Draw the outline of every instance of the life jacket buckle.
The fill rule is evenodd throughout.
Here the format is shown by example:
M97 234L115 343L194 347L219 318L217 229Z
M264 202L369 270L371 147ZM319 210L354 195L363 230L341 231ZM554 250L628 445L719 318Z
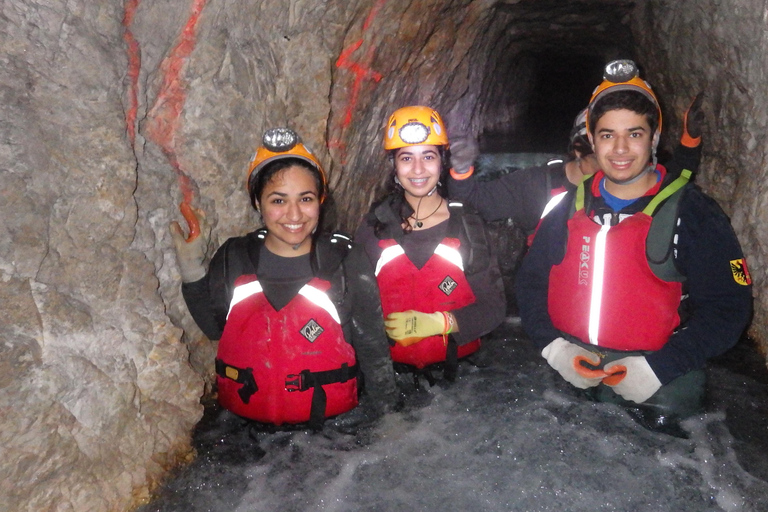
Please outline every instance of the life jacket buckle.
M286 376L285 385L285 391L291 392L302 391L302 374L290 374Z

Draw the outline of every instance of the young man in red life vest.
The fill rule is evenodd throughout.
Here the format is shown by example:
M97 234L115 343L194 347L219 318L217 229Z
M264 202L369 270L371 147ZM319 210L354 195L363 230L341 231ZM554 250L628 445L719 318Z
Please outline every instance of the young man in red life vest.
M655 154L662 126L659 104L649 85L638 77L633 61L615 61L606 66L605 80L594 92L588 108L587 129L601 170L582 183L544 219L517 276L516 290L523 326L550 366L572 385L586 391L590 399L621 404L646 426L661 429L703 409L705 391L704 361L724 352L737 342L751 316L751 281L740 246L727 217L715 202L689 182L690 171L675 171L656 164Z
M576 116L569 138L567 154L564 160L552 160L545 165L521 169L487 181L480 181L475 174L473 164L478 154L478 148L473 139L463 137L455 139L451 151L453 165L449 187L452 197L464 201L476 209L486 221L512 219L527 235L527 245L531 244L536 230L542 218L564 197L565 193L575 189L584 178L595 173L599 168L586 132L586 108ZM675 148L671 164L696 172L700 161L701 151L701 126L703 115L701 104L702 95L698 95L684 117L684 132L679 145Z

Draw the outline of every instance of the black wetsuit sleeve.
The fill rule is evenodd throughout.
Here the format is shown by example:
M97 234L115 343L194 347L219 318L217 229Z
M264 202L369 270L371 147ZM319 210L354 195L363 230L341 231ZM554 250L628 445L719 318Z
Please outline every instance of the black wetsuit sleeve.
M673 152L672 160L664 164L668 171L668 172L676 176L683 170L687 169L691 171L695 174L698 170L701 158L701 154L702 150L701 145L694 147L689 147L682 144L678 144Z
M182 283L182 294L188 309L195 322L202 331L210 340L219 340L223 331L215 320L210 308L211 304L207 276L198 281L191 283Z
M564 256L567 238L567 218L573 192L570 192L542 221L531 246L523 260L520 269L516 275L515 288L517 302L523 327L537 348L542 349L562 334L553 326L548 310L549 279L551 267L561 262Z
M377 403L386 406L394 404L396 397L394 373L389 350L389 342L385 332L378 285L368 258L360 245L354 244L344 261L344 266L347 285L347 294L345 299L351 302L351 343L355 350L359 366L364 376L366 393Z
M378 245L378 240L374 233L374 227L369 223L370 213L362 222L356 231L354 237L355 243L363 247L367 256L371 266L376 265L381 254L381 250Z
M660 350L647 356L648 362L661 382L665 384L689 371L703 367L707 359L723 353L735 344L747 326L751 316L752 300L751 287L737 283L743 253L728 218L713 199L709 198L695 188L690 188L681 200L678 257L676 261L679 270L686 278L690 317Z
M459 331L453 334L457 344L462 345L470 342L490 332L502 323L506 314L506 297L504 291L504 286L496 255L487 230L483 224L478 219L478 224L482 226L489 256L486 265L476 269L465 269L473 270L465 275L475 297L475 302L469 305L451 311L455 317L459 326Z
M550 198L550 189L547 185L547 173L552 171L545 166L518 170L489 181L481 181L473 175L463 180L449 179L449 187L450 197L463 201L478 211L485 221L491 221L512 218L516 224L527 232L535 230L543 210Z

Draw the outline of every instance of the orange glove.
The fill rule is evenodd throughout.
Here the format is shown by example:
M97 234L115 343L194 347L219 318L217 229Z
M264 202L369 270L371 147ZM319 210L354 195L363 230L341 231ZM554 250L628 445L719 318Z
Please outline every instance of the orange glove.
M701 107L703 102L704 92L699 92L694 99L684 115L683 124L683 134L681 138L681 144L688 147L695 148L700 144L705 115Z

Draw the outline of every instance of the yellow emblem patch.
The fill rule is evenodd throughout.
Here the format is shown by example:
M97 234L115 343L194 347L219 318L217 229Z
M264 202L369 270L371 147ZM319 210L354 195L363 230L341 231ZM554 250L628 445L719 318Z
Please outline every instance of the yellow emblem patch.
M740 258L742 259L731 260L730 263L731 270L735 281L739 284L745 286L753 284L748 270L746 260L745 258Z

